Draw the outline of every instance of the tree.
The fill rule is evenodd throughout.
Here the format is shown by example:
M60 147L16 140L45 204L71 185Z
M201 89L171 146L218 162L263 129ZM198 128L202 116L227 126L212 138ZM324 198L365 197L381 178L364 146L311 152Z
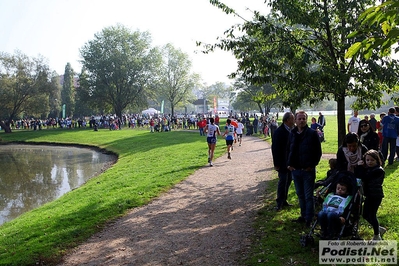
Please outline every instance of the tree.
M337 102L338 140L340 144L346 133L345 104L345 98L349 96L358 97L352 108L373 109L380 106L382 102L381 97L384 91L390 94L395 91L394 85L398 82L398 62L373 54L370 59L360 58L346 59L344 55L354 41L347 38L348 34L359 26L358 17L374 1L370 0L348 0L344 1L270 0L272 11L267 17L255 11L253 21L247 21L242 25L232 27L219 42L213 45L205 45L205 53L217 48L232 51L238 60L238 69L234 75L240 75L253 85L260 84L272 83L283 102L295 108L307 99L311 104L328 99L333 99ZM216 5L227 13L234 13L234 10L222 5L216 0L210 0L211 4ZM239 35L235 34L235 29L240 29L244 33Z
M60 83L60 79L59 75L55 72L54 73L53 71L51 80L52 88L54 88L50 91L49 100L50 111L47 117L56 118L60 116L61 108L61 91L62 87Z
M161 57L157 49L150 47L151 42L149 33L137 31L133 32L122 25L118 25L102 29L101 33L95 34L94 39L88 42L81 48L80 52L83 59L82 64L85 71L84 75L85 79L79 82L83 86L78 90L82 90L81 95L86 96L85 100L94 108L101 110L112 110L118 117L122 117L123 110L130 106L137 106L135 107L147 106L147 99L146 95L147 91L157 79L156 71L159 66Z
M279 108L282 107L282 103L274 88L271 83L265 84L261 86L257 86L249 84L242 79L238 79L234 84L235 87L240 89L240 92L238 94L238 99L240 103L245 101L254 103L258 109L260 113L264 114L264 113L268 114L273 107Z
M163 96L167 99L170 104L171 110L171 114L173 117L175 106L180 103L181 103L189 97L192 93L193 88L198 84L199 76L195 74L190 73L191 67L191 62L188 57L188 55L184 53L179 49L174 48L171 44L167 44L162 48L163 62L161 69L160 67L159 82L159 90Z
M75 106L75 95L74 76L74 72L69 62L68 62L65 67L65 71L63 77L63 81L61 93L61 105L65 105L65 115L68 117L72 117L73 115L74 110Z
M11 133L10 122L26 111L35 112L40 114L48 110L48 97L52 89L51 82L51 78L48 66L41 57L37 58L30 58L19 51L12 55L5 53L0 53L0 120L0 125L6 133Z
M348 50L346 56L348 58L361 54L367 59L378 49L381 56L389 56L391 53L391 47L399 42L399 0L394 1L387 1L375 6L369 8L358 18L361 23L361 27L350 34L349 34L348 38L355 38L360 40L355 42ZM395 52L399 52L399 46L396 46ZM365 39L361 37L365 35Z

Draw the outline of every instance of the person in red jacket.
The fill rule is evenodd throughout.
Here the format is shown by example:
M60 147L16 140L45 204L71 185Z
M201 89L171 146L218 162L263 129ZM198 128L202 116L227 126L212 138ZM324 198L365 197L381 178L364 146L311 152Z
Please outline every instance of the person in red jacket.
M198 122L198 126L200 134L200 136L205 136L204 129L207 124L207 121L204 117L203 120L202 120Z
M218 115L216 115L214 120L215 122L214 121L215 125L219 126L220 118Z

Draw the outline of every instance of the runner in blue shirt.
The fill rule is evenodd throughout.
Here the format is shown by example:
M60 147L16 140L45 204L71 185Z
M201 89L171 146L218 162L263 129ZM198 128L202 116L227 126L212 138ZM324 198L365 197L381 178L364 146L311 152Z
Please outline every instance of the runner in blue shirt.
M227 124L225 127L225 133L222 135L225 137L227 148L228 155L228 159L231 159L231 153L232 147L234 140L235 132L235 128L232 124L231 126L231 119L227 119Z

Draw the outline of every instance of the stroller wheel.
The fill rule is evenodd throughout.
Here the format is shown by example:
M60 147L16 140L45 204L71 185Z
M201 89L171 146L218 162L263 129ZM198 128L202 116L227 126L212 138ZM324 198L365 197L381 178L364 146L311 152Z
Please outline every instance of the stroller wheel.
M309 235L302 235L300 239L301 246L304 247L309 246L307 245L312 245L314 244L314 240L313 236Z

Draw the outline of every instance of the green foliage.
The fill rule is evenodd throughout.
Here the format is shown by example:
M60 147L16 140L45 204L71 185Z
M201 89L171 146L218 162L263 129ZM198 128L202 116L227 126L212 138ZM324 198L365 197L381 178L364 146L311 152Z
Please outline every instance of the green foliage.
M43 58L30 58L18 50L14 55L4 53L0 53L0 119L10 121L16 118L22 113L26 115L38 115L49 110L48 106L49 102L48 98L53 88L51 80L51 74L48 67Z
M116 113L121 118L123 110L130 106L143 107L147 106L147 92L153 87L157 80L157 71L161 62L161 56L158 50L150 47L151 41L149 33L137 31L133 32L121 25L105 28L99 33L95 34L94 39L88 42L81 48L80 52L83 59L82 62L85 73L80 76L85 78L81 83L81 92L80 96L86 100L91 107L108 112Z
M358 41L353 44L348 50L346 54L346 58L350 58L355 56L362 55L368 60L378 49L378 53L382 56L389 56L391 53L391 47L399 41L399 1L387 1L382 3L382 4L371 7L364 11L364 13L359 16L359 20L361 23L361 27L348 35L348 38L356 38ZM395 47L395 52L399 51L399 47Z
M65 104L66 108L65 109L65 113L66 117L72 117L75 107L75 97L74 76L74 72L70 64L71 63L67 63L65 67L65 71L63 77L63 81L61 93L61 105Z
M171 114L174 115L175 106L191 97L193 88L197 86L199 82L199 76L194 74L190 73L192 63L189 59L187 54L184 53L179 49L174 48L172 44L167 44L162 48L163 60L162 68L160 68L158 88L162 96L169 101L171 108Z
M346 38L350 32L358 28L361 24L357 19L367 7L375 2L371 0L321 1L293 0L271 0L272 12L266 16L254 11L254 19L237 26L232 26L230 30L225 32L225 38L220 38L217 44L203 46L207 52L219 49L232 51L238 61L238 68L233 77L242 77L251 84L256 85L272 83L284 106L289 106L293 110L304 103L315 104L326 99L334 99L337 103L338 118L337 122L340 139L344 137L346 130L345 117L345 97L356 97L354 107L361 109L376 109L383 103L381 95L384 91L390 94L397 90L396 85L398 81L398 62L374 54L370 59L360 58L345 59L345 53L356 40ZM209 1L214 5L219 7L227 13L232 12L216 1Z

